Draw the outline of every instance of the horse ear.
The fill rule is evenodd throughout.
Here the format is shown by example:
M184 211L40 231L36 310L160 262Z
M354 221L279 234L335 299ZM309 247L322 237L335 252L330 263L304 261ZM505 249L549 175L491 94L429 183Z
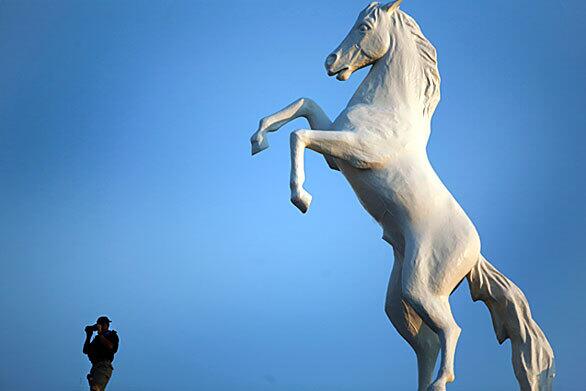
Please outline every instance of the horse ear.
M380 7L383 9L383 10L390 14L391 13L398 9L402 1L403 0L398 0L391 2Z

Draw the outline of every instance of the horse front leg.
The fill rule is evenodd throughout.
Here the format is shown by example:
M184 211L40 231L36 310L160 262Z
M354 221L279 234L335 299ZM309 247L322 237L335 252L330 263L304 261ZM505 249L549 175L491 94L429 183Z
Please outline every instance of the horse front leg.
M322 154L344 160L353 166L363 169L373 168L382 164L386 157L382 152L381 143L377 143L378 140L362 137L351 131L333 131L300 129L291 133L290 141L291 153L291 171L290 182L292 203L303 213L307 211L313 198L303 187L305 179L304 164L304 153L306 147Z
M251 136L252 152L253 155L260 152L269 147L267 136L267 132L274 132L287 123L297 118L302 117L307 119L312 129L328 129L332 127L332 122L319 105L309 98L300 98L283 109L260 120L258 130ZM333 160L330 156L325 156L328 165L333 169L338 169Z

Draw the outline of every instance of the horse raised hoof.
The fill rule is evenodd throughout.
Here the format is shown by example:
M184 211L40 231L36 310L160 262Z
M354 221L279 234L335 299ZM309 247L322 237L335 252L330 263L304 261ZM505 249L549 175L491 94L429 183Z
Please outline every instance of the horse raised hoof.
M306 191L302 188L298 189L300 190L292 191L291 201L302 213L306 213L310 205L312 200L312 196Z
M265 136L259 135L260 134L256 134L252 136L251 141L252 151L251 151L253 156L254 155L268 148L269 146L268 142Z

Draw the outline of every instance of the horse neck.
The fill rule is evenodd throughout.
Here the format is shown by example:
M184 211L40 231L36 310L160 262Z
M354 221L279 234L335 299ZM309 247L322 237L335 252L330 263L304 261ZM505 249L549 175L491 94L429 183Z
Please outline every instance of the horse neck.
M407 116L411 122L418 116L424 121L424 98L421 86L422 67L419 55L413 41L412 35L402 27L402 23L395 20L390 31L391 37L391 44L389 49L383 57L373 64L367 76L360 85L350 101L349 105L367 105L374 106L396 119Z

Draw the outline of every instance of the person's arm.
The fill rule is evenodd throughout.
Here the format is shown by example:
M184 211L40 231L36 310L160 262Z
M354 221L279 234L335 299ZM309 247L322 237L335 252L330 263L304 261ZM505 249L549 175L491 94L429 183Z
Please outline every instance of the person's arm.
M98 324L97 327L98 335L96 336L96 340L103 346L107 349L110 350L114 350L114 345L112 341L108 338L104 336L104 332L107 332L107 330L103 330L100 324ZM115 332L111 332L114 333L115 335Z
M83 353L85 354L89 354L91 346L90 345L91 339L93 332L94 331L88 331L86 328L86 338L83 347Z
M113 353L117 353L119 345L119 338L117 332L113 330L111 333L110 337L110 341L112 341L113 345Z

